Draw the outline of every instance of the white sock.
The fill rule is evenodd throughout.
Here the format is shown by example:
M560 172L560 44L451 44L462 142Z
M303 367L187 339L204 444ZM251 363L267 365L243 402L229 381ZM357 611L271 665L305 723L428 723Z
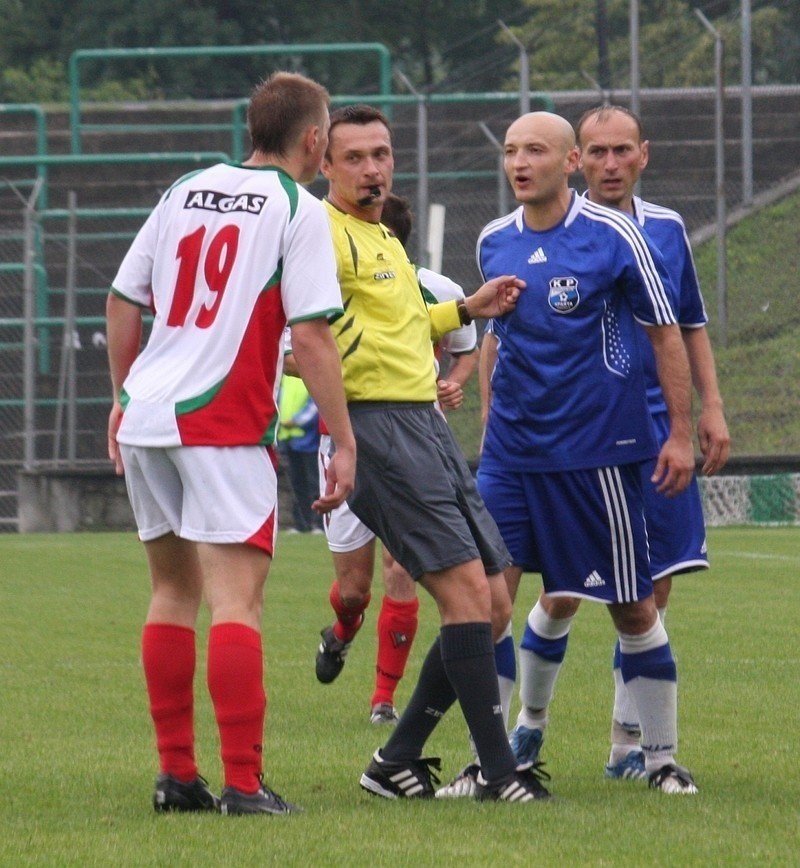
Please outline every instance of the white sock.
M551 619L538 601L529 614L519 653L520 698L525 712L529 715L529 719L533 717L546 721L548 707L553 697L555 685L565 655L567 640L573 617L561 619Z
M641 739L641 729L638 710L622 677L619 666L614 666L613 675L615 690L611 729L611 748L609 764L613 765L627 757L631 750L638 747ZM665 623L666 607L657 610L661 624Z
M647 771L651 772L668 763L674 762L674 755L677 750L677 683L675 677L664 677L664 670L674 669L674 662L664 626L660 619L645 634L634 636L619 634L623 673L635 673L625 684L639 712L642 735L642 743ZM657 675L648 674L657 671Z
M615 725L617 734L621 731L626 733L631 737L623 743L637 743L641 733L638 709L628 689L623 680L620 668L614 668L613 675L615 690L612 720L612 741L615 741Z
M529 729L539 729L544 731L547 726L549 719L546 709L534 710L523 706L517 717L517 725L521 725Z

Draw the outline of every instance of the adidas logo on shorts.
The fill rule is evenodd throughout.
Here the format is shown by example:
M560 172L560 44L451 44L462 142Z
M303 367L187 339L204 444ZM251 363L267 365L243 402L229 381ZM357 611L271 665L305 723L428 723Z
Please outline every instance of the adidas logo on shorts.
M583 584L585 588L593 588L605 586L605 582L596 570L595 570L586 577Z

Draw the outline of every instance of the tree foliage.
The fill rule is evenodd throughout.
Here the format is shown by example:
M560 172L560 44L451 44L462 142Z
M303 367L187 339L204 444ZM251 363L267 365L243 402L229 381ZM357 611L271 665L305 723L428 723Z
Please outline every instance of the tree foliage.
M718 0L702 3L685 0L649 0L639 3L639 73L641 87L683 87L712 85L714 81L714 39L694 13L695 8L701 9L725 40L726 79L730 84L740 81L741 0ZM532 87L538 89L564 89L587 88L587 82L603 82L599 50L600 36L596 28L598 0L525 0L530 12L525 24L515 29L518 38L531 49ZM751 4L752 72L755 83L800 83L800 4L797 0L769 3L756 1ZM610 70L609 89L630 87L630 0L604 0Z
M523 0L459 0L457 18L450 0L407 0L388 8L384 0L342 0L338 2L249 0L105 0L99 15L96 2L77 0L55 4L48 0L0 0L0 15L6 23L0 32L0 65L7 73L0 81L0 99L35 98L38 83L41 98L51 99L66 95L66 71L70 56L78 49L191 46L287 45L285 54L245 58L202 58L194 61L154 58L148 61L86 62L89 91L97 92L111 81L132 82L137 93L145 81L150 83L152 97L238 97L247 93L255 80L276 67L295 69L314 75L338 93L376 92L377 62L364 54L302 54L292 47L297 44L380 43L391 49L393 61L419 88L432 87L464 60L458 52L448 53L456 32L470 34L472 55L496 50L497 18L517 14L524 8ZM483 75L480 86L497 87L505 70ZM49 74L43 77L34 72L34 62L45 61ZM53 77L58 64L64 69L62 75Z
M131 98L231 98L246 95L254 81L278 66L308 72L339 93L371 93L377 90L377 61L365 54L313 54L296 51L296 44L381 43L390 50L393 65L403 71L417 89L482 91L517 87L517 50L497 22L502 19L529 50L532 90L587 88L587 80L607 81L610 88L625 88L629 82L629 0L458 0L403 0L390 5L383 0L177 0L106 0L100 7L95 0L0 0L0 101L53 101L67 99L69 57L78 49L190 46L286 45L285 54L248 58L215 57L191 61L158 58L88 62L81 80L83 98L100 98L119 93ZM713 82L713 42L692 11L698 5L726 37L728 81L738 81L741 0L649 0L640 3L640 80L643 87L704 85ZM800 83L800 0L752 0L753 76L756 83Z

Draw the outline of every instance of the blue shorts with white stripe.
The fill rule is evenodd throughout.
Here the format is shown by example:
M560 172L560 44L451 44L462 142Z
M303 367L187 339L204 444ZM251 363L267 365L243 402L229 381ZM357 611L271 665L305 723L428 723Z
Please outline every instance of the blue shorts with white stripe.
M547 594L575 596L606 603L629 603L647 598L653 591L650 567L640 464L615 466L547 473L526 473L502 471L478 471L479 490L511 554L513 564L527 571L541 573Z

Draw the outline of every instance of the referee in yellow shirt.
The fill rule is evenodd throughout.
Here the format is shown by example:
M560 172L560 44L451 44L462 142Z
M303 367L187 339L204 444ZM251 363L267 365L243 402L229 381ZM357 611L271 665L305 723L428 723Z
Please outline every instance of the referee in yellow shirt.
M435 405L436 383L432 340L474 318L501 315L513 309L522 283L510 275L489 282L464 301L428 306L421 293L414 270L399 240L380 222L382 206L391 189L394 162L390 126L385 116L372 106L356 105L334 111L322 170L330 185L327 200L345 314L331 324L341 356L346 397L359 452L355 490L347 502L355 515L384 542L398 562L435 598L443 627L425 659L415 691L386 745L375 753L360 781L362 788L384 798L433 797L439 758L422 756L425 743L443 714L458 700L475 743L481 764L476 795L478 799L528 801L549 796L535 767L517 766L503 724L494 656L492 623L504 628L512 613L502 571L510 562L506 548L475 487L472 475L450 430Z

